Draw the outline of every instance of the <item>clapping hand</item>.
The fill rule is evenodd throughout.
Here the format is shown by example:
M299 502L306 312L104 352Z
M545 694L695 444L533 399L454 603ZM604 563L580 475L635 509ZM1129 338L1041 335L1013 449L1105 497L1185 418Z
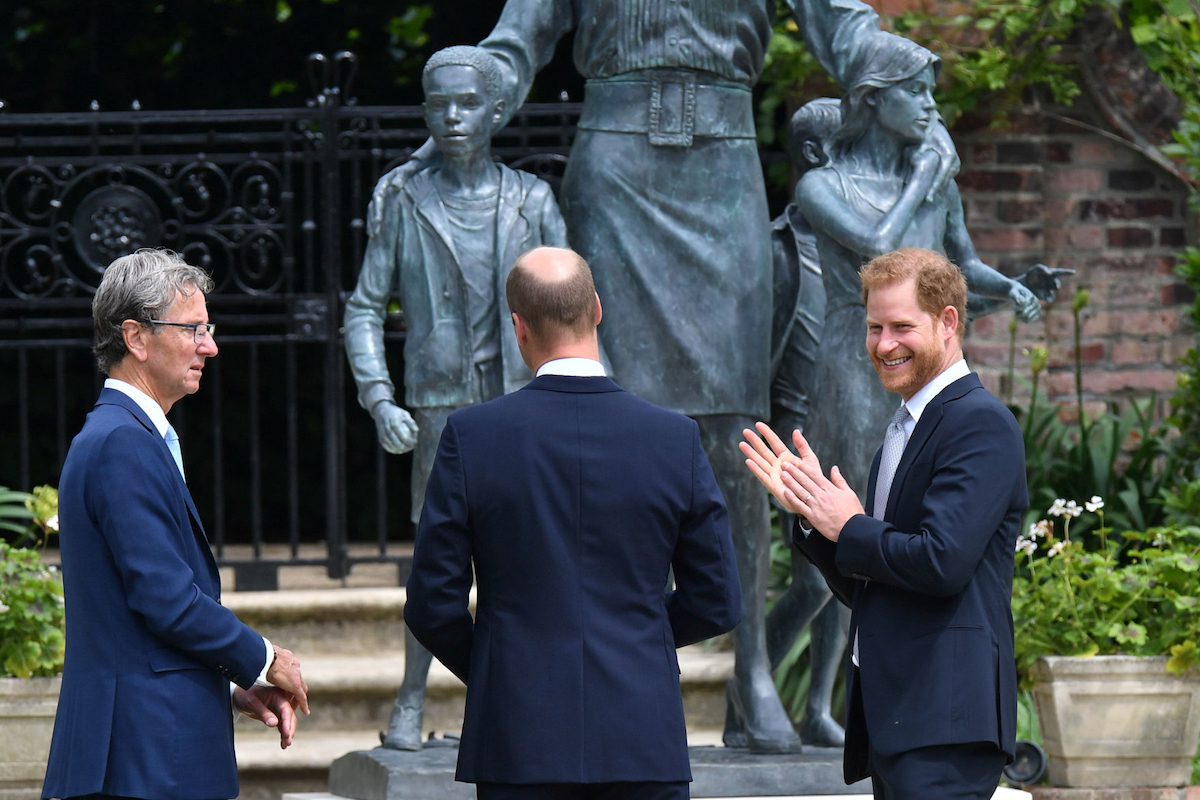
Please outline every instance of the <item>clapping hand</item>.
M746 441L738 444L746 459L747 466L763 485L789 510L799 515L830 541L836 542L846 521L856 514L865 513L854 490L850 488L836 466L831 469L829 479L824 476L819 460L799 431L792 431L796 454L791 453L771 428L763 422L756 423L757 433L746 428L743 432Z

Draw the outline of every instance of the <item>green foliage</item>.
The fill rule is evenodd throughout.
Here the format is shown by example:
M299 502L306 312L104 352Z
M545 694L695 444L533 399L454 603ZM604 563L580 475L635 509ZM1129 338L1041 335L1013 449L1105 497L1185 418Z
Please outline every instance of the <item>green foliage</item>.
M1194 107L1200 103L1200 82L1196 79L1200 68L1200 37L1197 30L1197 19L1200 14L1200 4L1195 0L1125 0L1124 6L1129 20L1131 37L1138 45L1149 65L1186 104Z
M62 586L55 568L41 564L38 551L13 547L0 540L0 675L22 678L57 675L62 669L65 642Z
M0 529L23 535L28 531L33 520L33 514L28 508L26 504L31 497L28 493L13 490L0 486Z
M1030 685L1029 668L1042 655L1090 656L1122 653L1132 655L1169 655L1168 670L1177 674L1195 666L1200 635L1200 599L1196 596L1200 571L1200 528L1193 526L1130 531L1112 537L1112 529L1103 526L1102 512L1094 549L1071 535L1072 513L1083 512L1058 500L1062 518L1061 529L1047 519L1034 524L1018 541L1017 573L1014 578L1012 602L1017 663L1023 687Z
M962 113L974 109L986 95L993 98L997 121L1003 121L1005 109L1020 108L1030 87L1043 87L1057 103L1068 104L1081 92L1075 80L1075 65L1063 57L1063 49L1087 9L1102 0L1016 0L1009 2L975 0L972 14L935 16L919 11L906 11L894 19L895 32L908 36L937 53L943 61L938 98L939 109L946 120L953 121Z

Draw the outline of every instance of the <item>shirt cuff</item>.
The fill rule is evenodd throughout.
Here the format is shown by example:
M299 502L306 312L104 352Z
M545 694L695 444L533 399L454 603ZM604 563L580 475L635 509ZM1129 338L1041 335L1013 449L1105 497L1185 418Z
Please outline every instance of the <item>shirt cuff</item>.
M814 529L809 524L807 519L801 515L797 515L796 520L796 527L800 532L805 540L807 539Z
M264 636L262 638L264 643L266 658L264 666L255 681L254 686L269 687L274 685L266 680L266 675L273 663L275 658L275 651L270 641Z

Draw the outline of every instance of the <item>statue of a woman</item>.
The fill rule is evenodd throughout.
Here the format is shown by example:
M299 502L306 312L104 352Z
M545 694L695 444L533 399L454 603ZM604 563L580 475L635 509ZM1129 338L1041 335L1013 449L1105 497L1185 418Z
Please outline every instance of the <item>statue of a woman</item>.
M932 94L939 58L908 39L880 31L870 45L860 47L848 72L847 93L842 99L842 124L830 143L831 162L804 175L797 186L798 205L816 235L827 298L824 331L815 371L806 436L817 452L828 453L829 463L838 465L850 486L865 487L874 450L899 401L881 386L863 346L866 324L858 272L861 265L875 256L902 247L920 247L942 252L959 265L972 293L992 308L1000 298L1012 301L1018 315L1027 322L1040 316L1039 298L1023 285L981 262L966 230L960 194L953 181L939 187L936 180L941 158L930 144L942 125Z

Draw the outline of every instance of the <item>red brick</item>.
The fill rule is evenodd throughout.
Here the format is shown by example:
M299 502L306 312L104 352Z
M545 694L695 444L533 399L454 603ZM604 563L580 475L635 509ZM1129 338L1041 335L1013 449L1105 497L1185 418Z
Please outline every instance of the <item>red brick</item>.
M997 314L992 314L972 320L971 325L971 330L974 335L985 338L990 337L1001 329L996 326L996 320Z
M1101 140L1088 138L1078 142L1075 147L1075 162L1083 164L1110 164L1115 161L1120 161L1120 155L1115 147Z
M1110 228L1107 233L1107 240L1110 247L1135 248L1154 247L1155 237L1153 229L1130 227Z
M995 145L991 143L974 143L971 147L971 164L979 164L990 163L995 160Z
M1160 245L1164 247L1184 247L1187 243L1187 236L1185 228L1171 227L1165 227L1160 230L1159 239Z
M1049 221L1064 221L1072 219L1076 211L1076 200L1072 198L1068 198L1056 197L1045 201L1043 205L1043 218Z
M1009 360L1009 346L1004 343L990 343L976 342L969 345L967 356L972 365L995 367L1007 367Z
M1173 256L1159 256L1156 260L1156 271L1162 274L1173 274L1176 264L1176 258Z
M1072 161L1073 155L1073 147L1070 143L1064 142L1050 142L1046 144L1045 150L1047 161L1054 163L1068 163Z
M1052 340L1073 336L1073 317L1067 304L1060 307L1056 304L1054 313L1047 313L1046 318L1047 336ZM1063 292L1062 296L1069 302L1070 294Z
M1096 265L1110 270L1124 272L1133 272L1150 274L1157 270L1158 257L1153 255L1124 253L1105 253L1095 260Z
M1104 230L1097 226L1071 226L1062 228L1054 229L1054 236L1055 246L1062 248L1084 248L1095 249L1104 247Z
M1032 248L1040 248L1042 244L1042 233L1040 228L1025 229L1021 228L998 228L992 229L973 230L970 235L977 250L1020 250Z
M1161 359L1162 347L1160 342L1154 341L1119 341L1111 343L1111 361L1114 366L1129 364L1139 364L1158 363Z
M1028 188L1031 184L1026 170L990 171L983 171L976 170L959 173L957 179L960 189L964 194L975 192L1010 191L1017 191Z
M1021 223L1041 219L1043 209L1041 201L1000 201L996 203L996 216L1000 221L1010 223Z
M1189 350L1196 347L1196 342L1194 338L1190 336L1181 336L1177 335L1170 338L1165 341L1163 347L1163 361L1169 364L1175 364L1187 355Z
M1109 304L1113 307L1125 308L1136 307L1158 307L1161 302L1161 288L1157 282L1124 280L1114 283L1109 295Z
M1154 311L1128 311L1111 314L1109 331L1138 335L1161 335L1170 333L1178 329L1179 317L1177 310L1166 309ZM1087 324L1083 328L1087 333Z
M1083 310L1081 314L1081 329L1083 337L1102 336L1113 332L1114 328L1113 314L1104 312Z
M1176 387L1176 371L1168 369L1156 369L1152 370L1119 370L1087 373L1083 374L1083 384L1085 392L1096 394L1108 394L1122 391L1142 392L1155 391L1161 393L1173 392Z
M1164 305L1184 305L1189 304L1195 299L1195 292L1191 287L1186 284L1180 283L1176 283L1161 287L1161 300Z
M1044 181L1048 192L1097 192L1104 188L1105 182L1105 173L1097 169L1064 169L1064 170L1048 170Z
M1049 349L1049 366L1054 367L1067 367L1073 369L1075 361L1075 348L1074 343L1067 340L1051 342ZM1085 364L1093 364L1105 361L1106 349L1103 342L1082 342L1080 349L1080 361Z
M1044 383L1046 392L1052 396L1058 396L1073 395L1075 391L1074 375L1072 371L1068 370L1059 370L1048 374L1044 374L1042 379Z
M1200 800L1200 786L1189 786L1184 789L1183 792L1185 800Z

